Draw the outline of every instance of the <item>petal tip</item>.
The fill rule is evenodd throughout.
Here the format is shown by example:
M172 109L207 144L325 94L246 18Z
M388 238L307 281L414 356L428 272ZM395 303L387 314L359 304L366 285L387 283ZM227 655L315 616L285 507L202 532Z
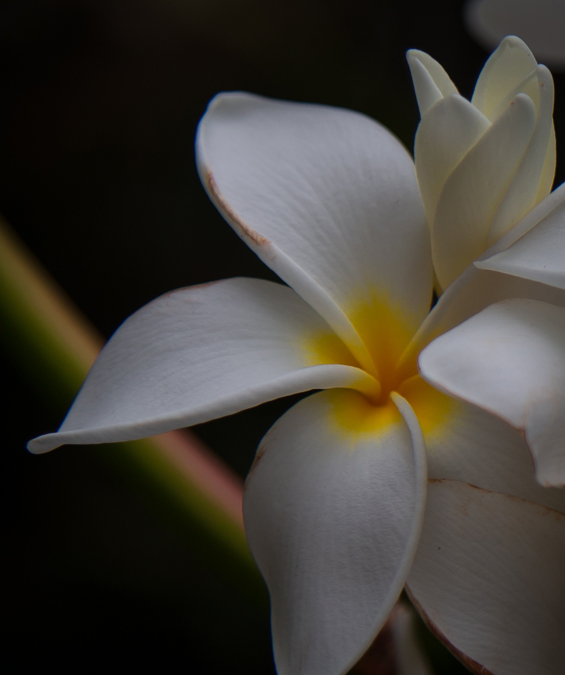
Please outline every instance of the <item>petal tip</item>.
M531 51L526 44L522 39L515 35L509 35L502 40L500 44L512 48L519 48L526 52L531 54Z
M413 48L406 51L406 58L409 64L410 64L415 61L415 60L420 61L420 55L424 54L425 53L420 50L416 49Z
M44 454L61 446L61 444L53 441L53 437L57 434L47 434L35 438L29 441L26 446L27 450L32 454Z

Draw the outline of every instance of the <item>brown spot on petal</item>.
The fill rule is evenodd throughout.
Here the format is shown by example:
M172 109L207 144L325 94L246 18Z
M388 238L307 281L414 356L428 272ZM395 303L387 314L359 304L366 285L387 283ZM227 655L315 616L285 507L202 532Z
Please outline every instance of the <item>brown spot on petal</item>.
M247 483L258 466L265 452L265 448L261 446L257 451L251 466L245 480L245 484L247 485Z
M270 241L261 235L240 219L223 197L216 183L211 170L206 170L205 177L206 186L209 192L213 197L219 209L222 213L234 226L240 234L249 239L258 246L265 247L269 245Z
M418 612L426 625L431 632L464 666L477 675L494 675L494 673L465 654L460 650L454 646L433 622L413 595L407 584L405 589L414 607Z
M266 435L261 442L256 452L254 459L247 475L245 479L245 488L249 480L257 468L263 456L270 446L271 434L273 433L275 426L268 431Z

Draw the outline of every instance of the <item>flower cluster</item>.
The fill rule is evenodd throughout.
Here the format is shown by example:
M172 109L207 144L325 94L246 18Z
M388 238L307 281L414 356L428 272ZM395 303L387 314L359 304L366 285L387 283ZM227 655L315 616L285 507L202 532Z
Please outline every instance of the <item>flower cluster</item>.
M383 625L404 586L427 623L473 671L501 675L555 675L563 669L565 612L565 261L565 187L550 193L555 163L552 78L518 38L507 38L486 63L471 103L462 98L442 67L425 53L408 53L422 118L415 142L415 163L397 139L375 121L354 112L322 106L279 102L236 92L215 97L199 125L196 144L198 169L211 199L238 234L287 285L251 279L233 279L175 291L152 302L124 322L101 353L59 431L30 441L30 450L41 453L64 443L83 444L133 439L210 420L288 394L321 389L291 408L264 437L246 483L244 514L248 543L270 590L274 652L279 675L341 675L358 660ZM430 312L433 284L441 297Z

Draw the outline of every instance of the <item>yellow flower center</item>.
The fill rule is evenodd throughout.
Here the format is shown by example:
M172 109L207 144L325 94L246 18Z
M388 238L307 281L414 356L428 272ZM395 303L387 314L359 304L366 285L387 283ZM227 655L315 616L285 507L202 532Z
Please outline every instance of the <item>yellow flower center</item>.
M374 377L381 387L373 397L360 393L344 398L336 394L333 398L335 402L333 415L336 427L349 434L379 433L399 421L399 413L390 396L395 391L409 402L418 418L424 435L436 432L441 428L441 423L456 402L427 384L418 374L416 361L410 369L403 368L400 374L398 367L399 360L414 332L414 324L394 305L373 294L368 301L355 303L347 315L362 341L370 358L370 367L363 368L345 344L331 331L310 336L306 348L309 364L336 363L353 366L364 370Z

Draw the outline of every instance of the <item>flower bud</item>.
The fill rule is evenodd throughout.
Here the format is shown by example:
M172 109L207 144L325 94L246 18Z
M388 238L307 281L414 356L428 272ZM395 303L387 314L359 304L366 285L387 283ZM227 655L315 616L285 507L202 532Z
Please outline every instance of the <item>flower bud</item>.
M552 76L545 66L539 65L523 41L516 37L506 37L487 62L478 79L471 102L463 98L439 63L423 52L411 50L407 54L422 119L415 138L415 161L419 187L431 233L433 262L439 290L443 290L470 264L520 220L550 192L555 172L555 138L552 115L554 94Z

